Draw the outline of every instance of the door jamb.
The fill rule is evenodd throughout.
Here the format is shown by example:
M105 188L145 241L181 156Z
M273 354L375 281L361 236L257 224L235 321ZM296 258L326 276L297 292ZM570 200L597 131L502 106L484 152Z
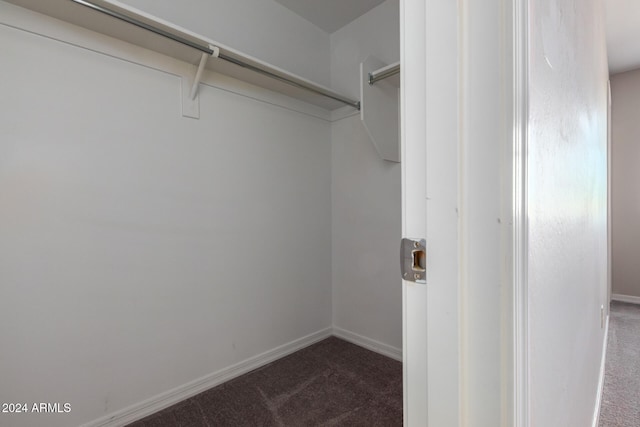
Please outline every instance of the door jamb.
M528 178L527 172L529 93L528 56L528 5L528 0L518 0L514 2L513 15L513 120L514 127L513 138L513 208L513 252L514 318L513 340L514 346L514 403L514 425L518 427L530 427L529 367L528 278L528 222L527 218Z

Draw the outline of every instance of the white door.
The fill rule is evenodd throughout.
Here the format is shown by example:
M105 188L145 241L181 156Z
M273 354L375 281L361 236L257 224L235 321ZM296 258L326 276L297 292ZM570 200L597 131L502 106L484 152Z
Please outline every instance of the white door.
M458 233L458 48L458 6L455 0L401 0L402 144L403 237L426 239L426 284L403 281L404 426L441 426L454 427L460 424L459 346Z

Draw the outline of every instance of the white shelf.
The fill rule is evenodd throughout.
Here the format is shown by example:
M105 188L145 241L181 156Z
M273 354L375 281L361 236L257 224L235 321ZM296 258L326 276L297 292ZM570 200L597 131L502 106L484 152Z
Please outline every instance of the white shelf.
M371 74L381 75L385 72L396 69L400 63L387 65L373 56L369 56L360 65L361 79L361 120L380 157L386 161L400 162L399 112L399 94L400 78L398 73L378 81L374 84L369 84L369 78Z
M5 0L8 2L93 31L196 65L200 62L202 52L154 33L109 16L69 0ZM255 67L263 69L272 74L299 84L340 96L330 89L277 67L168 22L113 0L90 0L95 4L112 10L200 45L209 45L219 47L220 53ZM328 110L334 110L344 106L344 103L305 89L300 88L218 58L211 57L207 60L206 69L230 76L254 85L281 93L291 97Z

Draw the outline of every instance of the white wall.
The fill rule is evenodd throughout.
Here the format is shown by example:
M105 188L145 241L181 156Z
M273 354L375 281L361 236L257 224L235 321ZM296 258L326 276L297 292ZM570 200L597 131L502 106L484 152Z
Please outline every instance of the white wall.
M72 426L100 418L274 348L331 326L331 125L324 120L209 86L201 86L201 120L186 119L180 115L180 79L176 76L9 27L0 24L1 75L0 138L0 331L3 339L0 354L0 402L70 402L71 414L0 416L0 424L16 426ZM10 6L0 1L4 20Z
M272 0L194 0L182 1L160 0L120 0L120 1L197 33L320 84L330 85L330 65L329 34Z
M612 104L612 276L612 294L640 297L640 264L637 260L637 255L640 251L640 226L637 221L640 216L640 169L637 164L640 159L640 145L638 137L640 133L640 70L637 70L611 76Z
M530 9L530 90L530 110L528 152L528 204L529 236L528 293L529 303L531 420L534 427L591 426L596 402L604 334L600 319L601 306L607 304L607 59L604 34L602 2L594 0L576 2L539 0Z
M334 326L382 343L383 347L399 355L399 349L402 345L402 292L398 256L401 233L401 199L400 164L384 161L378 155L361 122L359 115L354 115L332 123L332 231L333 311ZM399 60L399 1L388 0L331 35L331 82L334 89L347 95L360 98L360 63L371 54L388 64Z

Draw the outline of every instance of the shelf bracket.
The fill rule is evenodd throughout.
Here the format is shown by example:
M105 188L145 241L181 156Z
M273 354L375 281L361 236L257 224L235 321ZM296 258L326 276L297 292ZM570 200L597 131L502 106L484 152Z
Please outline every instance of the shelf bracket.
M210 48L214 53L210 54L203 52L201 56L200 61L193 79L182 77L182 112L184 116L199 119L199 98L198 94L199 86L207 61L209 57L219 57L219 48L211 45Z

